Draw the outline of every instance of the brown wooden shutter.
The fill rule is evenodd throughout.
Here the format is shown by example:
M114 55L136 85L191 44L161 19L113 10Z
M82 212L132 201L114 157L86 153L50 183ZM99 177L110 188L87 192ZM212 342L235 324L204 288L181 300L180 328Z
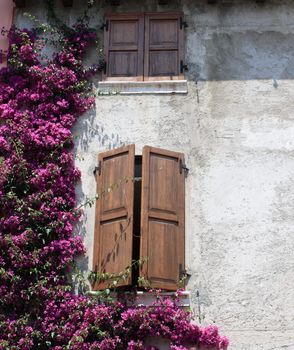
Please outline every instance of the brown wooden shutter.
M106 68L104 79L109 80L143 80L143 59L144 37L144 14L112 14L107 16L106 15L104 30L104 45Z
M184 31L181 24L182 13L154 13L145 15L145 46L144 69L144 80L165 79L183 79L184 77L181 71L181 61L183 61L183 39Z
M126 269L132 263L132 241L133 219L134 188L133 184L134 172L135 145L130 145L99 154L99 170L97 176L97 192L100 196L96 203L96 216L93 263L94 271L101 273L111 273L118 274ZM101 282L95 284L94 289L102 289L109 286L109 282ZM131 284L131 273L125 281L120 282L119 286Z
M153 288L159 288L169 290L174 290L178 289L178 283L181 277L181 273L184 269L184 172L181 167L184 161L183 154L146 146L143 150L142 187L141 235L141 258L147 258L141 269L141 276L148 280Z

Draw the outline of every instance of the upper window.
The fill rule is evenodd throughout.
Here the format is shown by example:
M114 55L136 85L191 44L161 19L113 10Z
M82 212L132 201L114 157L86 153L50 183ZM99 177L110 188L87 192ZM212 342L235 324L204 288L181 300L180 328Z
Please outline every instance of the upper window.
M105 17L104 34L105 64L104 80L124 80L137 81L160 80L180 80L184 79L183 70L184 70L183 55L184 51L183 36L184 29L183 14L178 12L174 13L110 14Z

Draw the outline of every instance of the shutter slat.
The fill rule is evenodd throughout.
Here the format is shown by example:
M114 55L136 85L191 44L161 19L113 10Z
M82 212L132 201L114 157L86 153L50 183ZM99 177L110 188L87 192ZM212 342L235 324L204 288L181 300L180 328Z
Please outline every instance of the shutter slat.
M184 161L183 154L145 146L143 150L142 187L141 233L141 259L148 258L141 268L140 275L150 282L152 288L159 288L169 290L177 290L180 277L180 270L184 268L184 178L184 174L180 172L180 160Z
M100 215L100 221L102 222L112 220L121 217L126 217L128 214L127 210L124 208L120 209L118 209L113 212L113 213L111 212L103 214Z
M100 174L97 178L97 193L101 195L96 204L96 216L94 246L93 267L94 271L101 273L111 273L118 274L124 271L126 267L132 265L133 221L134 188L133 184L134 170L135 148L134 144L99 154L99 160L101 168ZM94 284L94 289L103 289L110 286L108 281ZM121 281L117 286L130 285L132 278L131 273L125 281Z

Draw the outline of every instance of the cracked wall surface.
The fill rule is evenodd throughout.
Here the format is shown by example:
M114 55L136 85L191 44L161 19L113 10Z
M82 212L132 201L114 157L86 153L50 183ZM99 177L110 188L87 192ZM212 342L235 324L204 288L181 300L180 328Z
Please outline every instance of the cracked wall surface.
M215 322L230 339L232 350L253 350L294 349L294 101L294 2L290 0L268 0L261 6L250 0L224 0L215 5L209 5L203 0L175 0L166 6L159 6L155 0L141 2L126 0L113 11L156 11L183 10L189 26L186 30L186 62L189 66L187 95L97 96L96 108L81 118L75 128L77 163L82 172L82 181L77 190L80 202L95 195L96 186L93 172L99 151L134 142L139 155L144 144L184 152L190 172L186 182L186 264L191 276L188 285L191 295L192 311L203 324ZM86 270L91 268L94 225L94 208L87 208L84 223L81 228L88 251L88 256L83 263ZM75 0L73 9L65 9L57 2L58 13L68 22L73 22L75 17L82 12L79 0ZM113 10L104 3L98 1L92 22L98 27L102 22L103 12ZM42 5L28 0L26 10L46 21L46 14ZM15 20L18 24L29 25L29 21L17 10ZM97 59L91 54L89 60ZM98 79L92 83L97 87Z

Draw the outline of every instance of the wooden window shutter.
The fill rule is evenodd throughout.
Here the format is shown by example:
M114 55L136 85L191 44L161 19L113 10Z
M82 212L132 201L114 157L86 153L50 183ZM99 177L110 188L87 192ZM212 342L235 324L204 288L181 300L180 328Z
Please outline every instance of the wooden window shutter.
M104 34L105 68L105 73L104 80L143 80L143 59L144 37L144 14L112 14L105 17Z
M131 145L101 153L98 158L99 162L99 170L97 174L97 192L100 196L96 203L96 216L93 263L94 271L98 273L111 273L118 274L126 269L126 267L131 265L132 259L132 245L134 189L133 183L134 171L135 149L135 145ZM94 284L94 289L102 289L109 286L109 282L101 281ZM119 283L118 286L128 285L131 284L132 277L130 273L127 279Z
M183 47L184 31L182 24L183 13L154 13L154 14L145 14L145 46L144 69L144 80L165 79L183 79L184 77L183 72L181 72L181 61L183 65L183 55L184 51Z
M143 150L142 167L142 199L141 222L141 258L147 258L147 262L142 265L140 273L150 284L152 288L159 288L169 290L176 290L184 268L184 204L184 172L182 169L184 158L183 154L146 146Z

